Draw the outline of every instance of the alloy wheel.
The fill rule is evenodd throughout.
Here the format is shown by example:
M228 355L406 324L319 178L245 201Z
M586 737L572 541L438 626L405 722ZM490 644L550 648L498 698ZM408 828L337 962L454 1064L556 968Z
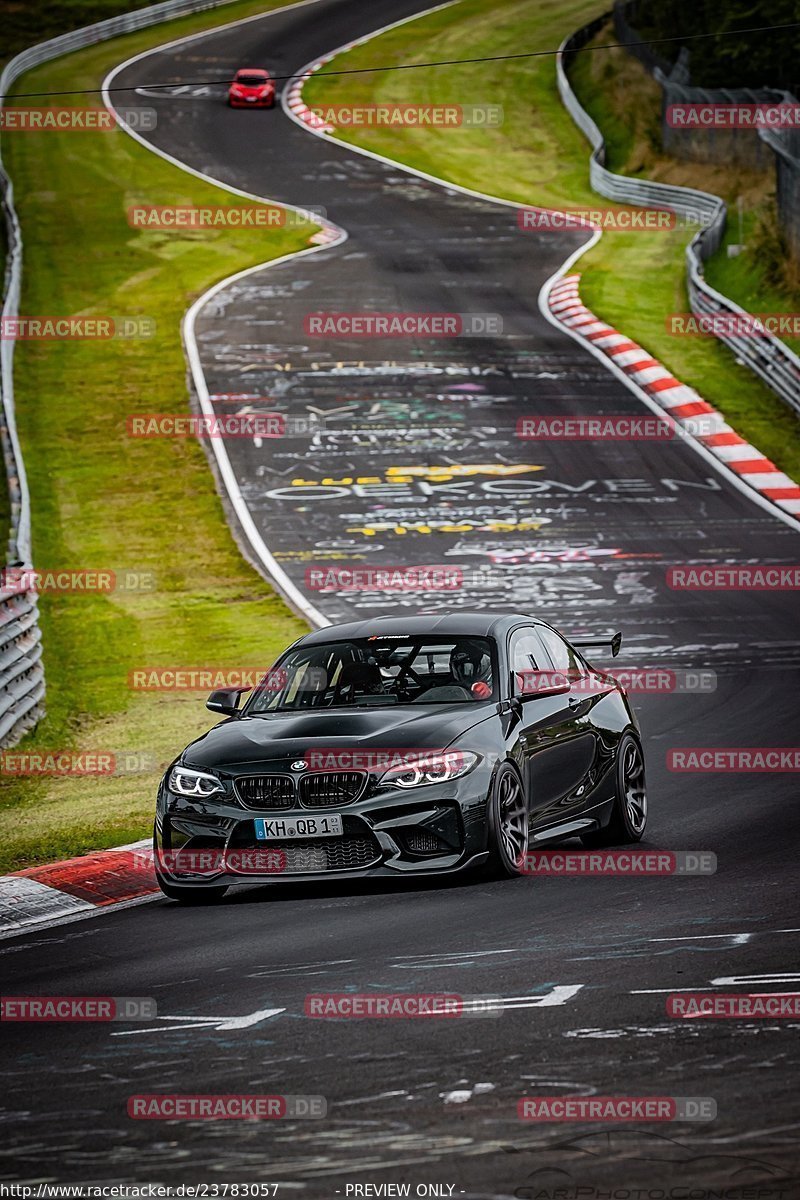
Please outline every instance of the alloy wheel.
M641 751L636 743L632 739L625 748L622 771L626 813L628 819L635 833L640 834L644 828L647 818L647 802L644 763Z
M503 774L500 780L498 802L500 841L504 855L509 864L519 866L527 850L528 844L528 825L529 817L522 787L516 775L510 770Z

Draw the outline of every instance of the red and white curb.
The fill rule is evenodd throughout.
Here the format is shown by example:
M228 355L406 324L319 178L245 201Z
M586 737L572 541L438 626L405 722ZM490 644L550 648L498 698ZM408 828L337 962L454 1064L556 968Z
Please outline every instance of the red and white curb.
M692 388L683 384L643 348L601 320L581 302L579 292L580 274L569 274L556 281L549 290L547 301L550 312L558 322L600 351L635 384L663 409L679 426L694 437L731 473L791 517L800 517L800 486L753 446L738 435L721 414Z
M292 78L289 83L284 103L292 113L311 128L326 133L334 133L336 129L316 113L303 101L302 95L303 87L313 74L340 54L368 42L375 34L370 34L343 45L328 55L317 60L306 69L305 73Z
M359 38L337 47L326 55L313 61L301 69L299 73L290 79L281 102L286 112L318 134L335 134L337 129L306 104L302 96L303 88L313 74L339 56L359 46L366 44L382 34L437 12L442 9L452 6L458 0L444 0L444 2L424 11L416 13L381 27ZM382 156L372 155L378 159Z
M101 851L60 862L34 867L0 878L0 937L47 925L60 919L80 916L111 906L143 899L159 891L152 865L152 843L148 840L117 848Z
M312 111L305 103L302 98L302 89L306 81L310 78L310 73L300 77L296 77L292 80L287 92L286 103L289 109L301 120L314 129L318 129L329 133L334 132L333 127ZM325 60L321 60L313 69L317 71Z

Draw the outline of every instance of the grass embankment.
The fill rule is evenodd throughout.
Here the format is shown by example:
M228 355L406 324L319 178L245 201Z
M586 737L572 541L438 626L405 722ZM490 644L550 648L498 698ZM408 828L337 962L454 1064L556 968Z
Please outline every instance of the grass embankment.
M0 67L27 47L53 38L71 31L151 4L153 0L42 0L34 6L26 0L0 0L0 28L2 32L2 46L0 50ZM4 555L9 533L10 512L4 462L0 456L0 541ZM5 222L0 214L0 278L4 275L7 253L7 246Z
M169 165L121 132L6 134L3 150L15 185L26 250L22 314L153 317L157 331L153 338L105 342L19 342L15 353L18 423L31 487L36 568L92 568L153 573L155 590L41 597L48 715L18 749L32 751L60 748L142 752L158 764L146 773L106 778L4 778L0 795L0 871L145 837L151 827L155 784L162 768L184 744L215 722L197 693L145 693L128 688L128 672L136 667L173 665L239 667L269 665L278 650L306 628L242 559L230 535L203 448L193 440L131 439L126 434L126 416L138 412L187 412L189 402L179 323L189 303L210 284L242 268L306 246L314 226L263 231L163 232L134 230L125 214L132 202L159 205L241 202ZM20 79L19 91L97 88L110 66L138 51L180 35L281 4L250 0L81 51ZM58 103L84 105L87 98L63 96Z
M620 49L579 54L570 71L571 82L584 108L591 114L606 138L608 168L619 173L700 189L722 196L728 206L728 225L721 249L704 265L708 283L750 312L793 312L800 301L797 269L780 250L774 206L775 170L756 171L732 164L706 164L680 160L662 153L660 139L661 90L635 58ZM709 339L677 339L661 329L658 343L650 335L644 344L723 411L737 430L796 478L800 473L800 444L796 419L784 403L743 368L737 368L730 353ZM713 380L707 382L706 360L713 365L725 359L730 379L744 376L745 388L732 390L721 380L716 394L712 394ZM605 282L586 275L585 299L590 306L604 304L606 296ZM607 290L611 309L602 310L606 319L621 311L615 302L614 289ZM745 251L729 259L726 247L744 241ZM610 23L595 39L598 43L614 39ZM800 339L782 339L796 352L800 352ZM635 331L637 325L629 323L624 328L645 342ZM680 286L681 305L686 308L685 286ZM669 346L680 341L670 355Z
M754 133L742 135L761 148L763 163L760 171L744 171L729 161L716 166L682 162L662 153L660 131L661 90L650 85L645 94L640 82L647 75L631 56L615 53L609 57L615 84L603 115L621 138L612 151L616 169L682 182L703 182L725 198L729 211L728 229L722 247L705 265L709 283L750 312L796 312L800 299L800 261L792 256L777 213L775 157ZM723 21L706 24L708 13L703 5L683 6L680 33L689 38L700 33L704 35L703 53L692 57L692 81L696 86L712 89L729 87L733 81L738 88L762 88L766 82L776 89L795 89L798 42L786 28L794 16L792 0L779 0L768 8L773 30L747 40L726 36L740 25L741 11L736 3L727 4ZM674 34L675 8L644 6L635 16L638 34L651 40ZM628 156L633 124L650 126L650 144ZM724 156L737 134L716 134ZM588 94L597 93L598 75L588 79ZM800 351L800 339L781 335L795 351ZM611 21L598 36L600 40L614 33ZM741 252L730 258L727 251L735 245ZM595 102L603 104L603 95L595 94ZM760 10L750 5L749 16ZM627 103L632 93L635 104Z
M505 122L495 129L372 128L342 131L337 136L448 180L521 203L557 207L606 205L588 184L588 144L561 104L556 86L554 57L549 57L325 78L323 69L307 85L303 96L311 106L341 103L503 103ZM640 342L681 378L727 415L737 430L793 476L800 476L800 453L795 418L765 386L713 338L678 338L665 332L666 314L687 311L684 257L687 233L677 231L606 232L597 246L579 261L584 301L600 316ZM594 0L545 0L533 8L527 0L469 0L388 32L336 59L330 70L510 54L553 48L602 9ZM599 51L582 56L577 79L583 104L593 110L603 130L611 112L600 112L592 78L611 52ZM627 121L639 112L639 97L625 83ZM656 88L636 62L620 52L618 57L639 70L641 94ZM613 127L608 130L613 154L626 133ZM717 191L712 172L699 183Z

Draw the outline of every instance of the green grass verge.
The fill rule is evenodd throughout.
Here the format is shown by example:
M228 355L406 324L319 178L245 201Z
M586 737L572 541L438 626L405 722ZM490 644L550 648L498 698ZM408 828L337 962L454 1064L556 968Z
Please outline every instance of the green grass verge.
M375 128L343 131L336 136L454 182L522 203L556 207L606 204L588 185L588 144L561 104L556 87L554 58L540 58L434 68L325 78L324 68L310 80L303 95L309 104L502 102L505 114L504 125L494 129ZM714 339L680 339L665 332L666 314L687 311L684 256L687 235L680 231L609 233L579 262L584 300L597 314L646 346L678 376L726 414L740 432L789 473L800 478L800 452L795 419L781 401ZM336 59L330 70L507 54L558 47L563 38L603 10L595 0L545 0L534 7L526 0L469 0L388 32ZM640 142L646 150L647 130L632 137L619 120L608 132L614 153L628 157ZM581 77L577 81L583 104L598 115L604 130L614 109ZM601 70L605 50L579 57L580 70ZM642 70L642 90L650 82ZM629 93L630 111L638 111Z
M777 222L771 198L759 209L745 209L742 215L741 233L737 209L732 205L724 241L719 251L706 263L706 277L711 286L733 299L749 312L797 312L800 303L800 263L795 264L786 258L781 258L781 266L777 267L776 260L785 253L783 242L777 231ZM734 257L728 257L727 248L733 244L744 244L745 250ZM800 338L782 338L796 353L800 353Z
M230 203L237 199L174 168L119 131L6 136L3 148L15 186L26 251L22 313L153 317L158 332L150 339L108 342L18 343L15 356L18 422L32 493L35 561L38 567L93 567L154 573L156 590L40 598L47 679L47 716L19 750L63 748L137 751L153 756L159 767L143 774L102 778L4 779L0 799L0 871L145 837L151 828L155 786L161 769L187 741L215 723L199 694L135 692L128 687L128 671L140 666L267 666L282 647L306 628L242 559L230 535L204 451L195 441L129 439L124 429L130 412L188 412L186 372L179 329L187 304L215 281L235 271L306 246L314 225L288 230L160 233L130 229L125 216L129 204ZM57 60L19 80L19 90L96 88L109 68L131 54L179 35L281 5L259 0L174 22Z

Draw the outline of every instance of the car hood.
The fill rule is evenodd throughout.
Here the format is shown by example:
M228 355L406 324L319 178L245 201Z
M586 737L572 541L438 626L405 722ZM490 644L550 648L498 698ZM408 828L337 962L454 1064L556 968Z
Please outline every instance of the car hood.
M421 749L430 751L444 748L471 728L495 714L497 704L490 702L483 704L444 704L432 706L402 706L379 709L361 709L344 712L299 712L230 719L215 727L188 746L181 760L190 766L234 769L268 761L301 759L307 751L351 749L382 751Z

